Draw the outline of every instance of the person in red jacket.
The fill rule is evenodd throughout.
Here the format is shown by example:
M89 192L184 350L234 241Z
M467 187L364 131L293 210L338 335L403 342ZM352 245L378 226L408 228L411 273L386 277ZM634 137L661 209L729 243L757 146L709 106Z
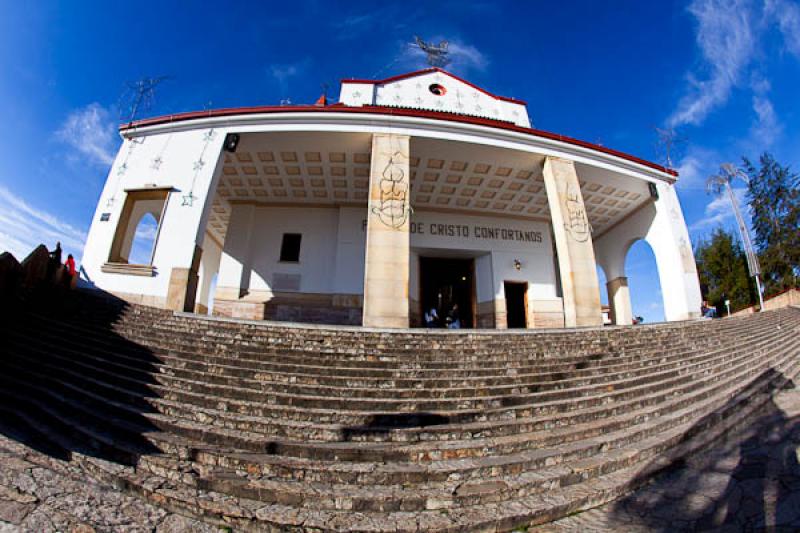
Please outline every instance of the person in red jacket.
M68 275L66 279L66 286L70 287L76 275L76 268L75 261L72 255L73 254L69 254L65 263L66 270Z

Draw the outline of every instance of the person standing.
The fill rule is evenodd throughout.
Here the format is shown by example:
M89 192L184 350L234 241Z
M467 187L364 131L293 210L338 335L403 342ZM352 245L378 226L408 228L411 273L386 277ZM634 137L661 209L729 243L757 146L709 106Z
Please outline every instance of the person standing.
M67 271L66 281L65 285L69 287L72 286L76 276L76 268L75 261L72 254L68 254L67 260L64 265Z
M461 327L458 304L454 304L448 314L447 319L447 327L450 329L460 329Z
M426 328L433 328L438 327L438 323L439 319L438 313L435 307L431 307L429 311L426 312L424 316L425 324Z

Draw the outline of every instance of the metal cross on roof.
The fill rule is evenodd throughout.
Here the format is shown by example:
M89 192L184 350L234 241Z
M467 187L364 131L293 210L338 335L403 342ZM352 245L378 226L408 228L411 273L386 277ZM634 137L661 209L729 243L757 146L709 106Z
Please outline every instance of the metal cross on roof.
M449 64L450 60L448 56L449 41L443 39L438 45L431 43L424 42L419 36L414 36L415 44L426 54L428 64L434 67L438 67L442 68Z

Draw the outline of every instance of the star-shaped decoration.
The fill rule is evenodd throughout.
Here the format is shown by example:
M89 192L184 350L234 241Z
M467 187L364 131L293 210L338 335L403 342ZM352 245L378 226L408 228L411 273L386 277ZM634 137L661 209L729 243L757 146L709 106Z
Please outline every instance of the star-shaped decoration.
M356 91L354 92L353 93L353 97L358 98L360 98L362 94L360 91Z
M199 159L193 163L193 170L196 172L200 171L203 167L204 167L205 163L202 158L200 159Z
M422 105L423 101L423 99L419 96L415 98L415 103L419 104L417 105Z
M203 139L206 143L212 140L216 137L216 133L214 129L210 129L204 134Z
M475 107L475 111L479 113L482 111L482 107L480 105L476 105Z
M198 198L197 197L193 195L193 194L190 190L189 194L183 196L182 199L182 206L187 206L191 207L193 205L193 201Z
M159 170L161 165L162 165L163 161L162 157L160 156L161 155L157 156L152 160L151 167L154 170Z
M113 197L109 198L106 205L111 208L115 201L115 198L112 196Z
M125 173L126 172L128 167L127 164L128 163L123 163L117 170L117 175L121 175Z

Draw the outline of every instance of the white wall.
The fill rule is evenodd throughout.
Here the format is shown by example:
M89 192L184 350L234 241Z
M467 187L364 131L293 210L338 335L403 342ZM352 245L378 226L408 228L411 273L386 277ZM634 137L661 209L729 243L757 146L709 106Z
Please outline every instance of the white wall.
M253 291L288 291L285 286L275 286L276 281L282 276L299 276L299 292L314 293L328 293L343 292L336 286L338 227L339 210L335 208L305 208L259 207L248 204L235 204L233 207L218 278L218 287L235 288L244 280L243 288ZM279 262L283 233L298 233L302 235L299 261L295 263ZM351 289L354 283L348 276L341 287ZM363 291L363 273L360 283ZM363 258L360 266L363 272Z
M226 130L216 130L209 138L207 129L151 135L124 141L111 168L90 227L81 264L91 282L101 288L109 291L149 296L166 297L172 268L189 268L195 247L202 243L207 213L211 203L207 201L208 192L216 186L217 166ZM125 190L154 187L172 187L163 213L153 259L156 275L150 277L103 273L101 268L108 260L117 225L126 197ZM184 205L183 197L191 191L196 198L191 205ZM101 221L101 216L108 212L109 221ZM153 164L159 158L161 164ZM131 219L132 225L139 221Z
M300 292L352 294L363 294L366 208L302 208L256 207L251 204L234 205L221 262L218 287L237 288L244 278L244 287L250 290L273 291L272 280L276 273L301 274ZM546 223L540 222L426 212L415 212L412 217L414 232L411 236L409 297L418 300L418 256L475 257L478 301L490 301L496 296L503 297L503 281L529 281L529 297L536 299L555 298L555 275L549 229ZM278 262L282 233L302 233L301 255L299 264ZM523 265L519 272L514 268L513 259L519 259ZM495 230L495 238L489 238L488 230ZM519 240L522 233L533 241Z
M341 84L340 102L353 106L374 105L423 109L469 115L511 122L522 127L530 127L530 122L526 107L522 103L497 98L443 72L431 72L382 84L346 83ZM433 84L438 84L444 87L446 91L444 95L435 95L428 88Z

